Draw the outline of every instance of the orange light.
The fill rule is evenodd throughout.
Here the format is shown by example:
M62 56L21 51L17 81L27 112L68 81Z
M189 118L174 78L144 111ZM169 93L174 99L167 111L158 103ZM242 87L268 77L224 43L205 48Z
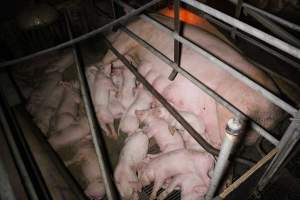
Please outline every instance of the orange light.
M186 23L194 25L202 26L204 25L209 23L204 19L183 8L180 8L180 20ZM174 18L174 9L172 8L167 8L169 7L162 9L160 12L161 14L169 17Z

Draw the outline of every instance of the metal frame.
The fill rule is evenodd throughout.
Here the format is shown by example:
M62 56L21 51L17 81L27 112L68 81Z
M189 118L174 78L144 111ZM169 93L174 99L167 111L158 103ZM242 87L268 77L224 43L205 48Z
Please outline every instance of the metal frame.
M258 189L261 191L277 171L299 138L299 111L254 81L204 49L193 43L186 38L180 35L179 25L178 14L175 20L175 31L171 30L152 18L146 15L141 15L140 17L152 23L162 30L170 34L175 40L175 47L179 44L183 44L208 58L211 61L247 85L290 114L296 119L291 124L280 141L275 138L266 130L254 121L250 119L251 127L273 144L277 146L278 152L266 171L259 184ZM99 162L101 171L103 174L106 191L108 199L119 199L114 187L107 163L105 163L105 151L103 143L99 136L100 130L97 124L86 79L84 75L83 66L84 64L79 49L75 44L89 38L125 21L159 2L159 0L154 0L149 3L137 9L132 9L127 5L119 1L114 2L132 11L127 14L104 26L72 40L72 34L69 26L69 33L71 40L51 48L11 61L0 63L0 68L19 63L40 55L69 46L72 46L84 101L89 123ZM183 2L205 13L206 16L212 16L215 21L217 19L233 26L238 35L238 29L245 32L263 41L276 48L289 54L298 59L300 58L300 50L295 47L272 36L242 22L208 6L194 0L176 0L178 3ZM250 118L247 116L208 87L189 73L180 67L180 54L178 54L178 48L174 48L174 62L168 58L145 41L124 27L121 29L163 61L172 67L175 74L180 73L205 92L236 115L246 120ZM187 130L208 152L217 155L219 151L206 142L176 111L136 70L132 64L111 45L110 42L106 41L107 45L113 52L130 70L141 82L166 108ZM284 23L287 26L298 29L298 27L281 20L280 23Z

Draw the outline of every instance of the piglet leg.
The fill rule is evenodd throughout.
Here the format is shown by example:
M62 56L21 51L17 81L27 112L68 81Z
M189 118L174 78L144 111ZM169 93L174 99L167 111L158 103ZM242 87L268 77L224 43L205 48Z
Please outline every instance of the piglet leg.
M115 129L113 121L112 123L109 123L107 124L109 128L111 131L111 135L113 139L117 139L118 137L118 135Z
M163 184L163 180L159 177L156 177L155 182L154 180L154 184L149 200L153 200L157 198L156 197L157 193Z

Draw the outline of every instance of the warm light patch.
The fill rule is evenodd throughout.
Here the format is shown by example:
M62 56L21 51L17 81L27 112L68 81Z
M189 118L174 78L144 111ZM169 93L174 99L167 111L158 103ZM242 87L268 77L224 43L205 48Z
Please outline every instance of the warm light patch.
M183 8L180 8L180 20L186 23L199 26L207 25L209 23L206 20L197 15L196 15L189 11ZM172 8L167 8L169 7L162 9L160 12L161 14L169 17L174 18L174 9Z

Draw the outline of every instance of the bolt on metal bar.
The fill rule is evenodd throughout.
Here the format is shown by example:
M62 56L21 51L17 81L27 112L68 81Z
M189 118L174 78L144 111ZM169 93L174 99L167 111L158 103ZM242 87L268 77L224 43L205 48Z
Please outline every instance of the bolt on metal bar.
M220 20L232 25L245 32L281 50L299 59L300 59L300 50L297 48L266 33L247 24L236 19L217 10L197 1L193 0L180 0L183 2L211 15Z
M119 197L113 182L112 178L111 171L108 164L108 158L104 142L102 137L101 139L101 131L96 119L95 111L93 105L89 89L84 70L84 64L83 59L81 55L79 47L74 43L72 49L73 54L79 81L84 105L87 116L90 129L96 153L98 160L99 166L106 192L106 196L108 200L114 200L119 199ZM66 23L68 32L70 39L73 37L72 32L67 14L65 14Z
M300 64L283 55L280 53L258 41L257 41L243 33L237 30L236 30L235 34L240 37L251 43L260 48L273 55L287 63L296 68L300 70ZM230 31L234 28L214 18L209 15L205 14L203 14L202 17L203 17L209 21L221 27L222 28L227 30Z
M153 87L136 69L124 56L117 51L107 39L105 39L105 42L108 48L115 54L117 58L121 60L121 61L135 76L154 97L159 101L182 126L187 130L190 134L205 150L213 155L218 155L219 151L219 150L210 145L208 142L206 142L204 138L199 134L195 130L176 110L160 93L156 91Z
M261 14L257 13L256 12L249 9L244 9L244 11L245 15L249 14L252 17L265 27L275 34L276 35L288 42L299 48L300 44L300 40L296 38L296 37L289 33L279 26L270 20L262 16Z
M237 146L240 141L241 137L245 130L245 122L237 117L236 117L229 120L226 126L226 130L225 135L219 156L216 163L211 181L210 182L208 190L205 196L205 200L211 200L214 196L215 192L216 192L225 173L230 163L229 159L231 154L234 152Z
M126 33L140 44L147 49L153 54L159 58L164 62L174 69L183 76L189 80L195 85L202 90L207 94L213 98L217 102L222 105L237 116L242 116L250 120L250 127L256 131L270 142L275 145L276 145L280 142L274 137L266 130L252 119L245 114L225 99L219 95L203 83L188 72L183 68L179 67L171 60L166 56L142 39L126 28L121 26L121 30L125 32Z
M40 51L32 54L15 59L7 61L1 62L0 65L0 69L5 67L8 66L17 64L33 58L39 56L46 54L53 51L68 47L79 42L86 40L98 34L110 29L112 27L120 23L124 22L128 20L134 16L139 14L150 7L161 1L162 0L152 0L152 1L137 9L136 9L129 13L107 24L88 33L82 35L73 39L67 41L56 46L46 49Z
M270 182L272 178L282 165L289 154L297 142L299 141L300 137L300 122L296 120L293 120L285 132L279 143L276 148L278 149L278 152L260 179L260 180L258 184L258 191L262 191L266 185ZM300 109L296 114L295 118L298 119L300 118Z
M175 0L174 3L174 30L177 34L181 35L181 30L180 13L180 0ZM179 66L180 66L181 56L182 50L181 52L182 47L181 43L178 40L174 39L174 62ZM178 73L174 70L172 70L172 71L168 78L172 81L176 78L177 74Z

